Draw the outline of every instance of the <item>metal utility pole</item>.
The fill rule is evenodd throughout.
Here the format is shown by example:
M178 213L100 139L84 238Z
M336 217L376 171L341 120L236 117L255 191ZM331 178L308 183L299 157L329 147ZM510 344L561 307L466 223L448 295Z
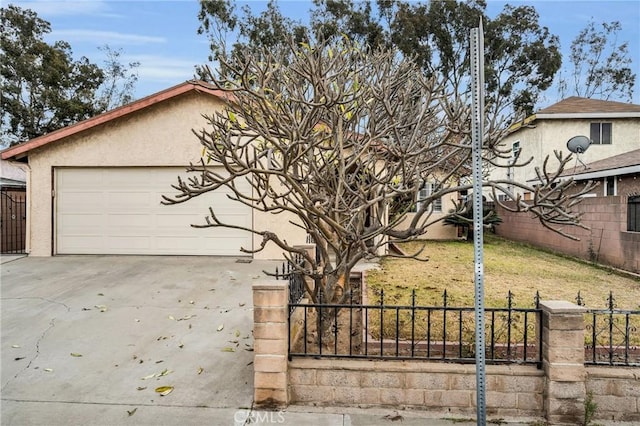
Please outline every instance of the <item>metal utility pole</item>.
M484 111L484 40L482 20L480 20L479 27L472 29L470 34L472 103L472 165L473 187L473 209L475 280L475 322L476 374L477 402L477 425L482 426L486 425L486 389L485 360L485 325L483 239L482 158Z

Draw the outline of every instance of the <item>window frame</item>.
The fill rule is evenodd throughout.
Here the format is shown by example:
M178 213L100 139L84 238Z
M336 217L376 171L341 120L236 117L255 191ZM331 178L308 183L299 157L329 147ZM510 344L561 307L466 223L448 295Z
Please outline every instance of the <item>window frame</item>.
M617 194L617 181L616 176L611 176L607 177L604 177L603 188L603 194L605 197L608 196L616 196ZM612 193L609 193L609 183L612 182L613 184L613 189Z
M590 136L591 144L598 145L612 145L613 141L613 123L604 121L599 122L590 122ZM609 130L608 131L608 142L603 142L603 136L605 133L603 130L603 126L608 126ZM594 130L594 126L598 126L597 133L597 138L594 137L595 133Z
M431 196L434 191L434 187L438 184L430 181L428 182L424 182L420 189L416 193L415 211L418 211L421 207L422 200L423 200ZM431 204L432 212L437 213L443 213L442 198L441 198L434 199Z

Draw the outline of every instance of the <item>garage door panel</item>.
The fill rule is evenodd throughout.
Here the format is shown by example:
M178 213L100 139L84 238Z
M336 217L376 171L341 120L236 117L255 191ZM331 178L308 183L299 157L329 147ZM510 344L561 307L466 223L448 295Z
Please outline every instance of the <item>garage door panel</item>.
M234 225L251 227L251 208L231 200L223 193L210 193L193 199L186 203L168 206L161 205L162 195L170 195L172 191L171 184L175 183L179 174L185 177L184 168L66 168L56 170L56 252L60 254L173 254L204 255L246 255L239 251L240 247L251 248L252 236L247 232L224 228L194 229L191 224L206 224L205 216L209 214L209 206L213 206L219 218ZM251 190L244 181L244 190Z

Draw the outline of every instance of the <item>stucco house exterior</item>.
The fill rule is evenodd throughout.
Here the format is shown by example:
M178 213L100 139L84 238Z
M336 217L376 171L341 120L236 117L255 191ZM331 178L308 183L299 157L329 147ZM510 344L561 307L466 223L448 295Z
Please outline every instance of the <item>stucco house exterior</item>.
M280 215L262 214L229 199L224 192L209 193L183 204L172 206L161 205L161 196L171 194L178 175L185 176L185 166L201 161L202 148L192 130L206 127L206 120L202 115L223 108L223 94L204 83L189 81L92 118L2 151L2 158L25 162L27 166L28 195L27 252L33 256L48 256L60 254L229 255L246 255L239 248L253 249L261 244L251 233L220 228L195 229L190 224L204 224L209 206L216 206L216 213L236 224L285 233L291 241L305 242L305 235ZM276 247L267 246L256 258L281 258L281 251Z
M208 124L204 116L224 107L225 94L202 82L188 81L116 109L2 151L2 159L22 162L27 169L27 235L26 251L33 256L49 256L62 254L214 255L252 256L240 251L241 247L250 250L260 247L262 239L246 231L223 228L192 228L190 224L204 224L211 205L215 208L216 215L228 222L257 230L268 230L279 235L291 244L306 244L304 229L292 225L284 214L275 215L258 211L229 199L224 191L210 192L182 204L167 206L161 204L162 195L177 194L171 187L179 176L186 177L185 166L201 161L202 147L192 130L205 128ZM437 222L429 231L428 238L454 238L455 229ZM256 259L282 259L282 251L270 243L265 249L253 255ZM452 206L452 200L442 200L434 217L445 214ZM251 189L249 183L241 182L247 190Z
M558 165L553 151L560 151L565 157L570 154L566 146L567 141L575 136L584 135L592 141L587 151L581 154L568 165L571 169L582 167L582 163L591 163L631 151L640 148L640 105L575 97L570 97L539 111L513 127L510 132L500 143L500 148L511 153L512 159L519 153L519 163L534 158L531 162L523 167L514 167L495 169L490 172L490 179L501 179L510 178L518 182L533 184L537 181L535 167L542 168L545 157L550 156L549 167L555 171ZM532 193L514 188L514 192L521 194L525 200L530 198Z

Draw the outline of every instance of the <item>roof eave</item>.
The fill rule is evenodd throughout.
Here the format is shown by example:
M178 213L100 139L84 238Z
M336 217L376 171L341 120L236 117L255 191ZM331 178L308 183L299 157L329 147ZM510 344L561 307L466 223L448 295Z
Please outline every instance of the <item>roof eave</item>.
M188 81L162 91L93 117L57 130L4 150L0 153L2 159L16 159L23 158L30 151L50 143L106 123L110 121L145 108L168 99L175 97L193 90L197 92L209 94L222 98L228 98L222 91L208 87L202 83L197 81Z
M640 112L592 112L590 113L540 113L536 114L536 119L547 119L551 120L556 119L602 119L631 118L640 118Z

